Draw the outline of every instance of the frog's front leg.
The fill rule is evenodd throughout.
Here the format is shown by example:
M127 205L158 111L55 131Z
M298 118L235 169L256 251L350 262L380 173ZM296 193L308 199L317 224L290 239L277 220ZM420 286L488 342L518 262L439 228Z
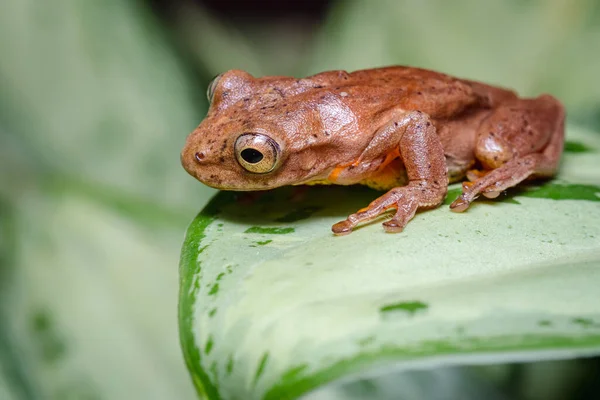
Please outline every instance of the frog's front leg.
M369 147L363 156L367 157L369 152L374 153L381 152L384 146L389 148L389 140L397 140L399 153L405 167L409 182L406 186L394 188L374 201L367 207L350 216L345 220L333 225L332 230L337 235L349 234L355 226L362 222L371 220L391 209L397 209L391 220L382 224L387 232L400 232L413 217L418 209L434 208L440 205L443 201L447 192L448 178L444 152L435 128L428 115L419 111L402 113L378 131Z

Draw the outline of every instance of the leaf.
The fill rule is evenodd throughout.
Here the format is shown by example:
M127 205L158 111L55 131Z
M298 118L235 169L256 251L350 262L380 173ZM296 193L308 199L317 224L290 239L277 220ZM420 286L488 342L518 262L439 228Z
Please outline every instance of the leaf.
M584 144L579 142L571 141L567 141L564 147L564 151L568 152L577 153L583 153L588 152L593 150L591 149Z
M178 284L173 268L168 267L177 256L182 227L163 224L157 227L139 223L137 219L124 218L121 212L69 189L53 193L29 191L30 196L10 209L15 227L5 228L0 206L0 240L5 229L13 236L17 252L7 265L0 264L1 279L0 330L0 372L5 368L9 372L6 380L13 385L18 398L45 399L192 399L196 396L187 376L177 341L177 325L165 321L175 321ZM0 376L0 396L2 400L2 380Z
M600 354L600 313L598 290L600 283L600 173L595 166L599 162L600 136L570 127L568 139L586 144L594 152L565 154L561 174L556 180L529 186L498 201L477 201L465 214L454 214L446 206L418 214L401 234L386 234L378 223L366 225L347 236L334 237L329 227L381 194L361 187L311 187L302 197L289 187L263 193L253 204L241 206L237 193L219 192L191 224L182 249L179 314L180 334L186 360L198 391L210 399L294 399L328 383L342 379L354 381L390 370L441 366L453 364L494 363Z

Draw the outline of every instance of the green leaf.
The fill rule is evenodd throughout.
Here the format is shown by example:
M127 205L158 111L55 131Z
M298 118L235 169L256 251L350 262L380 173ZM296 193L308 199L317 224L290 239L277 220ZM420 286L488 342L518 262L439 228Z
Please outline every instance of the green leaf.
M332 236L330 226L381 194L361 187L313 187L300 199L292 188L282 188L264 194L251 205L239 206L237 193L219 192L191 224L183 248L180 271L180 332L184 354L198 390L209 399L293 399L340 378L355 379L383 371L409 368L418 361L427 368L450 364L488 363L571 357L587 354L600 354L600 310L597 303L600 280L600 189L599 152L565 153L559 178L514 190L495 202L478 200L466 213L456 214L443 207L418 214L400 234L386 234L378 223L366 225L343 237ZM600 136L571 127L568 139L583 142L592 149L600 149ZM448 197L459 195L459 186L453 186Z
M582 143L573 141L568 141L565 143L564 150L565 152L580 153L582 153L592 151L589 147Z
M0 375L6 368L8 381L17 393L17 398L47 399L193 399L195 394L186 372L177 341L177 326L164 321L175 321L178 284L175 271L168 267L177 256L181 238L181 226L162 225L160 230L126 217L112 207L90 200L85 193L77 194L69 188L52 194L29 191L31 195L10 210L17 224L9 233L15 236L15 249L25 248L7 265L0 290ZM4 221L0 207L0 240ZM0 376L0 396L2 400L2 380Z

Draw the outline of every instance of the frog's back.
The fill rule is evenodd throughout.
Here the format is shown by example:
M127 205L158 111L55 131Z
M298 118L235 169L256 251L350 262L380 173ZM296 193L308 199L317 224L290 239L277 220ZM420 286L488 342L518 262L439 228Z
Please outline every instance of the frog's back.
M419 110L427 113L434 118L449 118L470 106L490 107L496 100L508 96L514 96L514 92L477 82L458 78L442 73L425 69L405 66L392 66L379 68L360 70L349 73L345 71L328 71L307 78L321 87L340 90L351 93L354 101L364 104L376 103L378 107L387 102L390 106L397 106L407 110Z
M400 86L404 86L411 83L421 85L441 83L447 84L456 82L460 83L464 81L449 75L434 71L420 68L404 66L391 66L387 67L359 70L355 71L349 74L355 82L367 83L369 82L382 85Z
M421 88L427 85L454 84L469 86L468 81L453 77L449 75L425 69L405 66L392 66L378 68L359 70L350 73L342 70L328 71L317 74L307 78L326 86L381 86L386 87L409 88L412 86L417 86Z

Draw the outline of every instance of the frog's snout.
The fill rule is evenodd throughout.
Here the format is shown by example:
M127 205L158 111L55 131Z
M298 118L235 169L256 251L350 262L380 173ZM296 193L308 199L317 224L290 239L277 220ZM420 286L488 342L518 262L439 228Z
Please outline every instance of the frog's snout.
M181 163L184 169L191 175L198 178L198 169L205 165L207 160L207 156L205 152L200 150L195 149L190 146L186 146L181 153Z
M219 188L222 184L222 180L221 178L224 172L222 168L222 163L218 163L215 159L216 155L211 150L210 146L203 146L193 142L184 147L181 153L181 164L187 173L199 181L211 187Z

